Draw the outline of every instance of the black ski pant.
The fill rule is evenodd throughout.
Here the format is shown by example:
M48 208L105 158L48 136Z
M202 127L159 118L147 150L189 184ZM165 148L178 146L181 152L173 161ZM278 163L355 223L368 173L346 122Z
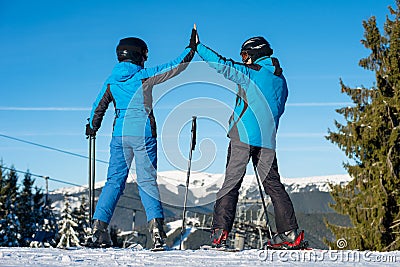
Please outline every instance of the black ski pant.
M282 233L293 229L297 229L298 227L292 202L283 185L280 179L275 151L270 149L259 147L251 146L242 142L231 139L228 150L226 170L225 175L225 179L221 189L219 190L214 208L213 221L212 229L224 229L230 232L232 228L235 218L239 192L250 158L257 168L258 173L266 193L271 197L275 215L275 221L278 233Z

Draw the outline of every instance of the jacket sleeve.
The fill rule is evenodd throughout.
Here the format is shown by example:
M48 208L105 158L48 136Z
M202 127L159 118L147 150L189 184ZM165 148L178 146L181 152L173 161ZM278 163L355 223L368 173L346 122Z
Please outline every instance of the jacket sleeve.
M91 128L96 131L101 127L101 124L105 113L111 101L112 102L116 103L115 102L110 89L110 84L105 84L102 89L93 105L89 121L90 125Z
M186 48L180 56L173 60L167 63L151 68L144 68L137 74L139 78L143 80L146 79L148 83L155 85L163 82L176 76L187 68L189 62L193 59L195 53L196 52L189 48Z
M221 73L226 78L238 84L243 85L248 84L250 80L249 75L250 77L251 68L241 63L236 62L231 59L227 59L223 57L211 49L204 45L200 43L197 47L197 51L200 57L219 73Z

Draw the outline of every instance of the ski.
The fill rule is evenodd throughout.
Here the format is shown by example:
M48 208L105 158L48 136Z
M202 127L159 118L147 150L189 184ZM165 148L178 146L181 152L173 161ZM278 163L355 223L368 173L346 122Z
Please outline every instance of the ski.
M301 241L300 244L296 245L286 244L276 245L272 245L268 243L265 245L265 249L268 250L311 250L313 249L309 247L308 241Z
M223 247L217 248L219 247L213 247L209 245L204 245L200 247L200 250L211 250L227 252L238 252L242 251L242 250L234 248L229 248Z
M79 250L85 247L58 247L56 248L67 250Z
M164 251L170 250L168 248L164 247L156 247L158 248L152 248L148 250L155 252Z

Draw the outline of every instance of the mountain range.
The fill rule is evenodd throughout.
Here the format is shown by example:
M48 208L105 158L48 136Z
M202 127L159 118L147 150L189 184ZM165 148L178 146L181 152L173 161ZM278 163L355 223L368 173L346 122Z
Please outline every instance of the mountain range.
M330 195L330 185L345 184L352 179L347 175L330 175L324 176L297 178L281 178L283 183L293 203L300 228L304 229L311 245L320 248L327 248L322 239L334 240L335 238L325 226L324 220L346 226L350 225L350 221L346 216L338 214L328 206L334 201ZM188 216L197 217L205 226L209 226L216 195L223 182L224 174L212 174L201 172L192 172L189 181L187 204ZM135 174L130 172L125 190L118 203L110 224L124 231L146 227L146 217L139 197ZM163 204L166 221L181 219L186 186L187 172L177 171L158 172L158 183ZM89 195L87 186L62 188L52 191L50 197L56 210L62 210L66 200L73 207L79 205L82 197ZM242 208L248 209L249 203L258 205L258 209L261 209L261 200L257 182L254 175L245 175L239 197L238 210ZM97 200L105 181L95 183L95 196ZM273 210L269 197L265 198L271 218L273 219Z

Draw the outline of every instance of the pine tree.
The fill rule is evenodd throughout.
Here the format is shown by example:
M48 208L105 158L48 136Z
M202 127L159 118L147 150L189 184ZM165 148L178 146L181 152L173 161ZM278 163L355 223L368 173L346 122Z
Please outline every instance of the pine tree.
M5 188L5 174L3 173L3 169L1 163L0 165L0 220L4 219L5 217L6 212L5 209L5 202L7 194L6 195Z
M72 214L72 210L68 201L66 201L64 210L62 212L62 219L59 223L60 227L59 235L61 236L59 241L57 245L58 248L77 247L80 247L79 240L77 236L77 234L74 228L78 227L77 226L77 224L73 219Z
M337 132L329 131L327 139L338 146L352 162L343 164L353 180L345 186L333 186L331 195L336 203L331 206L338 212L349 216L353 227L344 227L326 223L338 239L343 237L347 242L347 249L373 250L386 251L400 248L400 128L400 19L400 0L396 0L396 10L389 6L392 19L387 15L382 36L377 26L376 18L372 17L363 22L365 32L362 44L372 52L369 56L360 60L359 65L365 69L375 72L376 84L371 88L350 88L340 81L342 92L346 93L355 102L353 106L341 108L336 111L344 117L346 125L335 121ZM327 242L330 246L335 247L335 243Z
M32 196L33 201L33 205L32 209L33 209L32 215L35 223L35 229L40 231L42 223L45 218L45 213L43 212L45 208L46 203L44 201L44 195L41 189L36 186L35 185L34 191L35 189L35 193L33 193L33 198Z
M6 176L3 189L6 194L4 206L5 210L5 214L4 218L0 222L0 246L16 247L20 245L19 241L20 239L20 223L18 219L17 213L17 209L16 205L18 197L18 187L17 185L18 177L13 166Z
M35 219L36 217L34 213L33 206L34 205L33 200L33 196L32 187L35 180L30 175L29 170L25 175L23 181L23 186L18 198L17 207L17 215L19 219L21 227L21 238L20 242L21 246L27 246L32 239L33 235L36 231L36 223Z
M56 236L59 228L58 227L59 216L56 215L54 211L54 207L51 201L48 201L46 205L42 209L44 221L43 220L42 229L43 229L54 232L55 232Z
M6 210L5 206L6 198L7 195L5 189L5 179L6 181L5 173L3 173L3 169L1 165L0 168L0 246L1 246L5 245L5 241L4 236L5 238L6 224Z
M79 207L74 209L72 215L74 219L77 224L76 230L80 244L84 244L88 240L86 240L89 235L91 234L91 230L89 222L89 213L87 205L85 196L81 196L81 203Z
M38 214L37 218L38 224L38 230L35 234L34 240L30 243L30 247L55 247L57 244L56 240L58 239L58 222L59 220L53 211L54 207L49 199L45 204L43 201L43 195L41 191L36 187L36 193L34 199L38 199L33 201L35 202L34 209ZM42 203L43 205L39 204Z

